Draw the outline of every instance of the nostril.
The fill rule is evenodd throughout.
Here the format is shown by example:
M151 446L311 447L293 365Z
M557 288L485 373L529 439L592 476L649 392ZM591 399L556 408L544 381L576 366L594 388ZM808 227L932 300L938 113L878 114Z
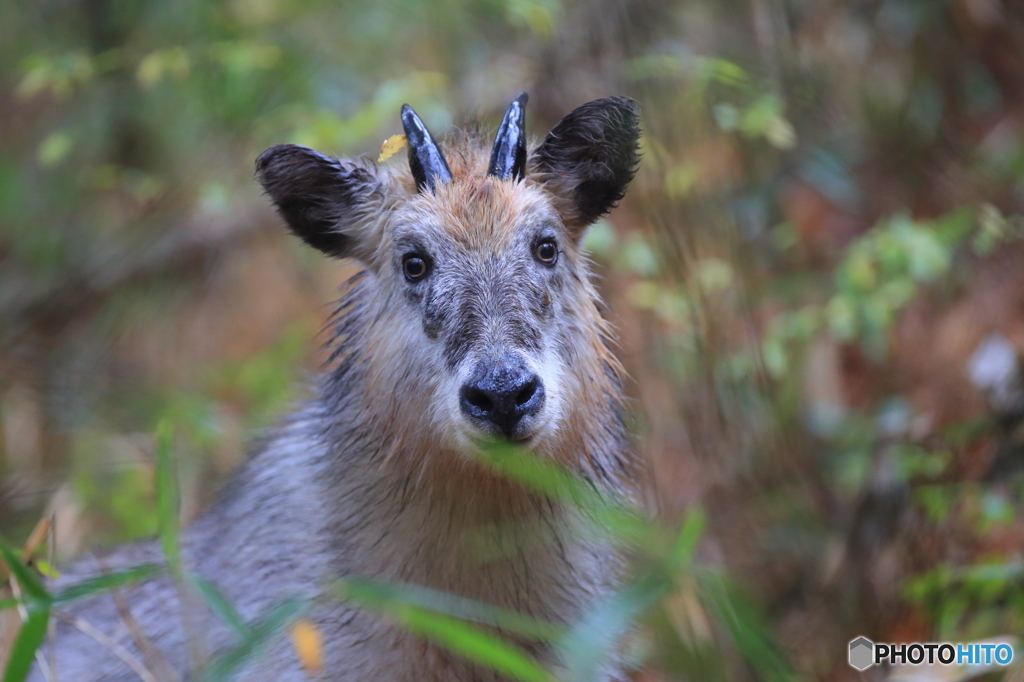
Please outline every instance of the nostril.
M532 379L526 386L524 386L516 396L515 401L517 406L521 407L527 403L533 398L537 391L538 383L536 379Z
M539 376L520 364L499 363L494 366L479 366L469 380L460 387L458 395L459 407L463 415L477 427L496 435L500 433L511 440L521 440L531 427L536 426L531 418L540 413L545 403L545 385Z
M489 412L493 409L493 404L490 398L481 390L473 388L468 388L463 390L463 399L472 406L485 413Z

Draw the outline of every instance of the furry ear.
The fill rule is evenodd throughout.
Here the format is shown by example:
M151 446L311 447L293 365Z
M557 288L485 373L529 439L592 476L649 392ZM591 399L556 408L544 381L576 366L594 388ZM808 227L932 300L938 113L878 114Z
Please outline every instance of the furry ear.
M615 206L625 193L626 187L635 174L639 161L638 143L640 135L638 106L631 98L612 97L593 101L579 107L564 117L550 132L531 158L533 174L556 198L566 226L581 235L584 229Z
M382 183L372 172L350 161L334 159L309 148L297 145L286 144L272 147L261 154L256 161L256 176L292 232L318 250L335 257L362 257L371 254L373 246L361 244L361 233L380 205Z

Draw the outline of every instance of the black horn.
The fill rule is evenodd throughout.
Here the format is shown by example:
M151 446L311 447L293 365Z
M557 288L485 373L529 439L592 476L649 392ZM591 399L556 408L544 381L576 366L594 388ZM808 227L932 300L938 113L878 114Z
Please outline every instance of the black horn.
M519 94L510 104L499 127L493 146L488 170L488 174L499 178L520 180L525 176L526 157L525 108L529 97L525 92Z
M421 193L426 186L433 192L437 183L449 182L452 178L452 174L442 153L423 122L408 104L404 104L401 111L402 122L408 142L410 167L418 189Z

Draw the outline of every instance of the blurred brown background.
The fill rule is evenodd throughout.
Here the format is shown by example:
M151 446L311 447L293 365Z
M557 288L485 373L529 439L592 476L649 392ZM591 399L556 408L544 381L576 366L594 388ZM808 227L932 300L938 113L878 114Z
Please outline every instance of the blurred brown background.
M187 513L195 514L244 455L246 442L285 411L321 360L317 332L350 265L326 261L288 236L252 179L253 159L272 143L299 142L333 154L376 158L381 140L400 131L398 107L409 101L437 133L472 118L493 126L513 95L529 91L528 127L538 137L571 108L596 97L626 93L641 102L645 132L643 168L622 207L588 236L632 380L636 431L649 464L650 508L669 520L697 504L708 514L701 561L734 579L801 679L853 679L845 643L861 633L879 641L964 641L1024 632L1024 386L1017 356L1024 348L1024 4L1014 0L507 0L332 2L321 0L38 0L0 3L0 535L22 543L42 514L56 512L58 557L154 533L152 433L161 419L176 425ZM758 677L749 667L716 659L675 661L670 645L645 675L650 679ZM660 611L665 629L694 642L715 639L682 590ZM988 675L1024 677L1017 668Z

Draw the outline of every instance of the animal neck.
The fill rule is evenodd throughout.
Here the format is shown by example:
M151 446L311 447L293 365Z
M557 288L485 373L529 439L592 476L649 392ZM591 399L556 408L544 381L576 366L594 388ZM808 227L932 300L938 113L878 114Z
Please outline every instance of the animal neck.
M415 453L430 460L416 470L396 458L387 461L382 449L363 453L364 461L358 464L339 454L336 461L348 460L344 480L326 492L332 508L329 532L336 550L335 572L342 575L367 575L424 586L532 613L545 613L553 585L563 589L573 581L572 551L565 548L575 545L571 509L534 494L472 462L449 456L455 453Z

